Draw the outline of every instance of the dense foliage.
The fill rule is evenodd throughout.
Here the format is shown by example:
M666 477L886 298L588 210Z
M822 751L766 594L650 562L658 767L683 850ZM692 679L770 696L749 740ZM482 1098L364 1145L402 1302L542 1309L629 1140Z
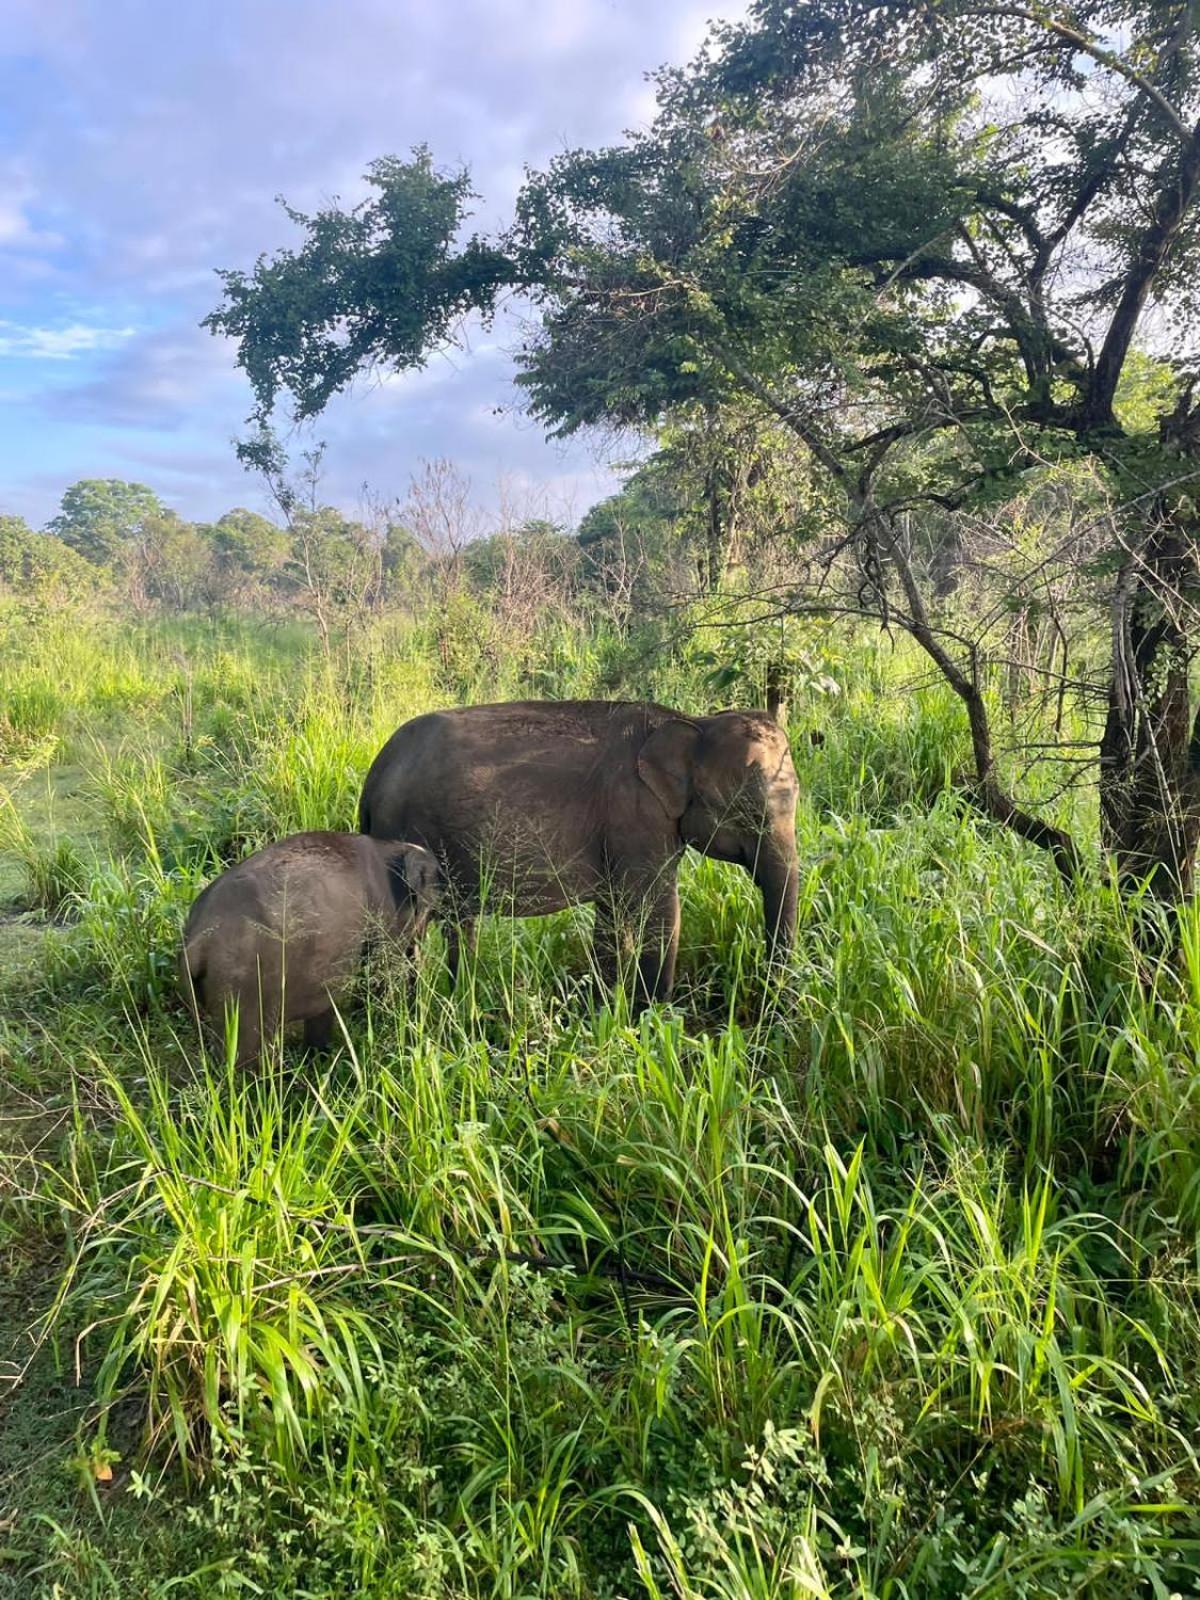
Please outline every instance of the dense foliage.
M315 489L303 502L291 481L274 482L281 495L279 521L240 507L210 523L188 521L161 505L149 489L115 480L82 482L66 489L60 513L39 533L15 516L0 517L0 592L28 604L91 595L102 605L153 615L191 613L304 616L315 622L327 649L333 629L352 629L384 609L421 609L434 593L458 586L488 596L513 587L518 567L529 578L537 571L550 587L565 592L573 586L576 546L560 527L542 517L513 515L510 508L486 514L472 502L470 484L446 462L427 463L407 502L371 508L361 520L322 502ZM417 492L432 483L437 494Z

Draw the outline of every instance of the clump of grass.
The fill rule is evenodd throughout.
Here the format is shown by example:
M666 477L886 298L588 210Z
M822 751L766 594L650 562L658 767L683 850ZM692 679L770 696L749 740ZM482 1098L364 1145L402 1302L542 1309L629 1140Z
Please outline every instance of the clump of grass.
M121 1394L131 1369L144 1366L149 1432L165 1439L186 1464L209 1449L213 1431L245 1427L247 1410L264 1409L275 1455L286 1465L303 1453L322 1394L336 1390L341 1401L360 1402L363 1366L373 1347L363 1318L326 1292L354 1258L341 1236L347 1219L329 1154L314 1164L308 1149L319 1128L314 1116L286 1117L280 1078L263 1075L247 1093L231 1067L206 1070L188 1104L177 1113L169 1107L167 1082L155 1072L149 1076L150 1102L144 1114L117 1080L107 1078L130 1148L134 1185L123 1194L124 1219L109 1217L131 1244L98 1379L102 1413ZM85 1271L79 1293L96 1293ZM103 1249L93 1259L107 1267Z
M1105 1279L1129 1270L1121 1228L1064 1202L1049 1172L1027 1187L980 1154L914 1166L904 1181L887 1156L807 1138L778 1086L751 1065L755 1043L737 1031L692 1042L677 1019L646 1017L635 1032L605 1013L574 1024L571 1053L497 1060L459 1019L429 1022L395 1055L376 1017L368 1054L339 1083L205 1073L182 1099L152 1075L146 1113L115 1085L130 1154L104 1184L117 1193L80 1262L76 1289L103 1319L100 1395L108 1403L136 1376L153 1434L219 1473L230 1449L274 1487L290 1527L310 1492L300 1483L337 1438L360 1452L359 1503L377 1503L390 1404L352 1373L385 1373L397 1359L423 1375L429 1407L405 1426L406 1493L391 1487L386 1544L422 1525L466 1570L468 1591L521 1580L546 1593L584 1593L601 1552L646 1583L710 1578L715 1561L744 1583L773 1551L816 1560L828 1583L917 1574L1037 1570L1064 1518L1087 1527L1089 1565L1120 1574L1140 1520L1168 1576L1188 1518L1182 1502L1153 1498L1172 1473L1191 1471L1191 1442L1173 1419L1183 1398L1146 1319L1115 1301ZM812 1529L834 1529L854 1557L836 1557ZM632 1518L637 1539L621 1551L620 1524Z
M90 866L83 853L68 834L54 834L48 839L37 837L26 822L11 795L0 795L0 849L14 859L23 878L22 900L24 907L50 917L60 916L86 881Z
M34 764L44 765L53 759L60 742L60 723L65 707L61 694L51 684L37 680L27 683L17 683L7 687L0 706L0 763L11 765Z
M174 1001L181 930L186 912L206 880L204 869L165 871L160 862L141 867L117 862L90 872L72 899L73 921L66 938L55 947L51 968L60 985L72 985L108 995L111 1004L141 1013Z
M249 805L278 834L325 828L352 830L357 827L357 802L364 772L371 755L358 731L341 724L327 705L314 708L313 714L289 718L285 724L265 730L253 755Z

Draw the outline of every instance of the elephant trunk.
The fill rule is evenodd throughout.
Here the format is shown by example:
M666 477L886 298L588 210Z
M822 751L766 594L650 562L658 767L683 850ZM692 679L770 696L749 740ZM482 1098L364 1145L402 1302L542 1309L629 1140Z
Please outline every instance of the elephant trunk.
M768 952L772 959L786 955L791 950L796 929L798 893L798 865L795 847L774 847L764 839L752 874L762 896Z

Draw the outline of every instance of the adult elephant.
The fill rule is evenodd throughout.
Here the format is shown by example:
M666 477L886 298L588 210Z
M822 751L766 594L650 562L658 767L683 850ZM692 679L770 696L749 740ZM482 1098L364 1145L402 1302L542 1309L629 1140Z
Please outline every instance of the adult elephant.
M696 718L654 704L593 701L503 703L428 713L401 725L379 753L367 775L360 803L360 830L375 837L420 843L441 859L445 880L443 897L452 975L457 972L460 929L470 938L474 917L486 908L516 915L544 914L578 902L596 904L596 951L602 977L614 983L622 950L637 950L638 1001L668 998L673 983L679 932L678 863L685 846L744 867L761 890L768 945L772 955L787 950L794 936L797 901L795 817L798 785L785 733L767 713L735 710Z

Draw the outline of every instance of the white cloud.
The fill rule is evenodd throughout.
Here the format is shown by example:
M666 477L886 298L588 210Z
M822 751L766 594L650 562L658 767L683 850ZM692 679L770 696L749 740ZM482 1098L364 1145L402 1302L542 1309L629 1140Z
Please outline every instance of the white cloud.
M30 226L21 205L11 197L0 195L0 246L22 241L29 236Z
M84 353L115 348L135 334L134 327L109 328L76 322L57 327L31 326L0 320L0 357L21 357L43 360L69 360Z
M27 175L19 166L11 164L0 168L0 249L42 252L54 249L63 243L59 235L36 226L29 213L37 198L37 190Z
M225 415L221 401L236 396L236 403L226 420L231 425L248 406L246 386L234 375L232 346L185 322L146 331L119 329L118 346L77 385L57 385L42 399L47 413L55 418L90 422L106 427L172 432L196 423L198 417L219 428L218 439L227 440L231 428L217 424L217 414Z

